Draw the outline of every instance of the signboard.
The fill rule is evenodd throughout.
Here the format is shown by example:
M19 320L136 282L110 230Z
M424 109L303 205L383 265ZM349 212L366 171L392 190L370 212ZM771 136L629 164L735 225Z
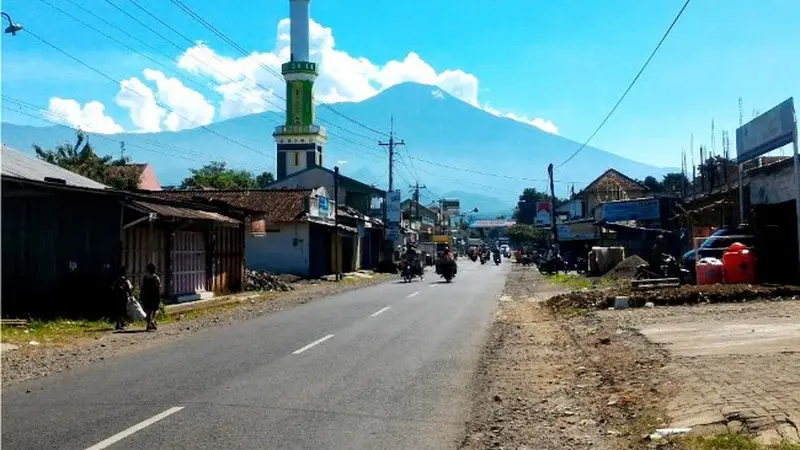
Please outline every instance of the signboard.
M535 224L538 226L551 226L552 222L552 211L551 202L541 201L537 205L537 210L535 218Z
M444 215L452 217L460 214L460 201L457 199L443 199L441 202L442 208L442 212Z
M400 238L400 227L399 223L388 223L386 226L386 239L396 243Z
M588 240L597 239L597 229L592 221L585 221L583 222L561 224L557 225L559 240L565 241Z
M323 196L319 196L318 199L318 203L319 215L322 217L328 217L329 213L329 200L328 198Z
M793 142L795 129L793 98L790 98L780 104L737 129L736 134L737 163L741 164L763 154Z
M386 193L386 216L388 222L393 222L400 223L402 214L401 205L401 190L394 190Z
M266 235L266 223L265 219L257 219L255 220L251 220L250 223L251 235L255 237L261 237Z
M601 204L599 220L604 220L608 222L616 222L634 220L658 220L660 217L660 204L659 199L655 198L650 199L634 200L627 201L609 202Z

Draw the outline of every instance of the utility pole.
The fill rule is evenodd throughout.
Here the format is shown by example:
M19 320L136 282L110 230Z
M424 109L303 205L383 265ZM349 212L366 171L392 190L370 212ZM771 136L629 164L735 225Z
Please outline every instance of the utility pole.
M393 129L393 118L392 116L389 138L388 142L383 142L379 141L378 144L380 146L388 147L389 159L389 191L392 191L394 189L393 178L393 167L394 153L395 147L405 145L404 140L396 140L395 135Z
M415 210L414 219L420 220L420 214L419 210L420 202L419 190L427 187L424 185L420 186L417 181L414 186L409 186L413 191L413 199L415 203Z
M555 210L556 198L554 192L554 184L553 165L551 162L548 166L548 173L550 186L551 200L551 221L554 244L558 244L558 231L556 225Z
M339 172L339 166L334 166L334 217L335 239L334 249L335 273L335 280L338 281L341 279L341 271L339 254L340 242L340 234L338 224L338 212Z
M393 128L393 115L390 120L390 133L388 142L384 142L378 141L378 145L381 146L388 147L389 165L388 178L388 192L392 192L394 190L393 169L394 151L396 146L405 145L404 140L396 140ZM388 237L384 239L384 255L386 259L391 260L393 259L391 255L391 250L393 250L393 245L387 245L389 240ZM384 228L388 225L386 214L386 200L384 197Z

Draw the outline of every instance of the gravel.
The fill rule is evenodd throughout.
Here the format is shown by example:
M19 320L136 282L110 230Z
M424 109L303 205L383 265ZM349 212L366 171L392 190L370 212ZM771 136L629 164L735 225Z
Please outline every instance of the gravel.
M175 322L160 324L157 332L151 333L140 332L135 327L121 333L109 332L103 333L92 339L84 339L61 346L50 345L24 346L16 350L2 352L2 386L22 381L41 377L91 363L165 344L184 337L202 329L227 325L283 310L318 299L385 282L387 277L379 275L347 283L318 282L297 284L292 291L266 294L265 300L252 299L229 309L225 309L196 319L181 319L181 314L175 314Z

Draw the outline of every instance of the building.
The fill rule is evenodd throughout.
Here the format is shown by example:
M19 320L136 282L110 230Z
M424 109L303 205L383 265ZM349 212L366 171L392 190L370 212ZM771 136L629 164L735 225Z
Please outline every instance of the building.
M776 162L749 170L745 174L749 182L749 202L752 208L752 224L754 228L759 260L759 278L766 281L797 282L798 266L798 229L800 222L795 209L797 198L792 158L784 158Z
M311 61L309 48L310 0L290 0L290 60L281 66L281 71L286 83L286 124L276 127L273 136L277 145L277 172L276 177L278 181L304 170L322 166L323 147L327 139L326 130L315 124L315 109L313 93L314 82L319 74L317 64Z
M340 220L338 238L338 248L334 212L335 205L324 187L312 188L259 189L251 190L188 190L162 191L159 196L168 198L226 204L249 212L250 229L245 242L247 269L289 274L312 278L334 273L337 265L343 273L361 269L362 236L372 224L366 225L366 219L354 209L343 206L339 211Z
M147 163L131 163L121 166L116 166L111 168L112 172L125 173L137 178L139 181L137 188L141 190L154 191L162 190L162 187L155 173L153 166Z
M3 314L15 316L101 316L111 314L109 288L118 268L125 264L134 285L138 286L146 264L154 262L162 279L165 297L172 300L210 295L215 292L235 292L243 288L244 226L242 212L206 205L165 200L142 194L110 189L95 181L3 146L2 156Z
M648 189L644 185L614 169L608 169L602 174L575 195L581 198L583 206L583 212L582 217L591 217L596 207L604 202L642 198L648 196Z

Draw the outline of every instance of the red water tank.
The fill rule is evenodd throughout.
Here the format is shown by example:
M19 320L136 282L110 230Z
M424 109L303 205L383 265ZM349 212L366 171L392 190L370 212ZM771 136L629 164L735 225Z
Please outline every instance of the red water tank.
M729 247L722 257L724 269L724 278L726 283L734 284L737 283L755 283L757 280L755 255L742 243L736 242Z
M698 285L705 285L723 283L724 279L724 267L721 260L714 258L703 258L697 262L695 267L696 269L696 279Z

